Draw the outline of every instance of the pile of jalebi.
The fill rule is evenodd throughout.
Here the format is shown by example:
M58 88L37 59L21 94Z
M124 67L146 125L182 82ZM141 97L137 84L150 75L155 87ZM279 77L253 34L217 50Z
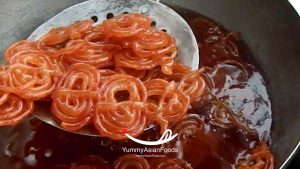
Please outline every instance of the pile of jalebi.
M2 66L0 70L0 126L16 125L33 112L34 101L51 101L53 118L59 122L63 128L69 131L76 131L88 125L94 125L101 135L117 140L125 139L124 130L132 136L139 136L150 123L155 123L159 125L162 133L168 126L169 122L175 122L180 120L184 117L192 102L200 98L206 86L202 76L203 69L191 71L187 66L175 63L174 60L177 55L176 40L169 34L151 27L151 19L141 14L124 14L107 20L95 26L93 20L80 21L66 27L53 28L45 35L36 41L24 40L11 45L5 52L4 57L7 64Z

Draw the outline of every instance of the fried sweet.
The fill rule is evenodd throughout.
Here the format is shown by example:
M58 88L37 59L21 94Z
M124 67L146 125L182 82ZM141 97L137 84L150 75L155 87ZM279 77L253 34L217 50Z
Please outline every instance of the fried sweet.
M110 77L102 84L99 90L99 100L96 107L96 112L94 120L94 124L97 129L101 135L109 137L118 140L127 138L122 131L123 129L127 130L127 133L133 136L136 136L142 133L145 126L147 122L145 112L145 103L147 96L147 92L145 87L141 81L134 77L127 75L118 74ZM128 92L128 98L121 98L117 98L118 92ZM121 99L121 101L117 100Z
M20 123L33 112L34 105L32 100L25 100L15 95L0 91L0 126L14 126Z
M52 95L52 114L56 117L61 121L61 126L66 129L70 131L75 131L87 125L91 121L93 116L94 108L95 101L97 97L97 92L96 92L100 78L100 76L95 67L87 64L73 64L68 70L60 80L55 90Z

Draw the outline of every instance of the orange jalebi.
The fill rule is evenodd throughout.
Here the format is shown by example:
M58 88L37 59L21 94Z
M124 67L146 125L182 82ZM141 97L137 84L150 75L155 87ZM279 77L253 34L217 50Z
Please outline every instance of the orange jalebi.
M96 112L94 121L94 125L101 134L101 135L109 137L118 140L127 138L126 137L123 132L124 128L127 132L127 133L133 136L137 136L142 133L145 126L147 122L145 112L145 104L147 96L147 92L145 87L141 81L134 77L127 75L118 74L110 77L105 80L101 86L99 90L99 101L96 107ZM117 94L120 92L128 92L129 96L127 98L118 98ZM121 99L121 101L117 100Z
M159 31L153 28L151 28L146 31L139 34L130 44L130 45L132 49L136 54L138 56L143 58L152 57L159 55L161 56L171 54L175 51L176 51L176 40L171 36L167 33L162 31Z
M83 21L77 22L69 26L65 27L54 28L52 29L45 35L39 40L39 46L42 48L46 46L47 47L55 47L55 45L57 45L71 39L80 39L84 37L88 32L92 31L93 27L92 26L93 22L94 24L93 20L85 20L87 21Z
M70 33L68 28L66 27L61 27L57 28L54 28L52 29L45 35L39 40L39 47L42 49L49 51L55 51L57 47L56 45L64 42L70 39ZM49 47L54 46L51 48Z
M31 100L25 100L19 97L12 94L9 94L5 92L0 91L0 126L13 126L18 124L21 122L28 116L33 112L33 106L34 108L33 101Z
M177 52L172 53L170 56L166 56L156 55L150 58L145 58L137 56L133 51L129 50L119 51L115 56L115 63L117 66L121 66L139 70L149 70L154 68L158 66L161 66L162 72L166 74L172 74L172 66L174 62L174 58L176 57L177 53Z
M62 63L59 63L59 59L53 58L53 55L49 54L47 51L39 49L38 44L36 41L24 40L22 40L10 46L5 52L4 57L7 63L9 64L20 63L28 65L28 64L32 64L31 66L39 67L47 65L47 69L51 68L52 69L58 69L62 71L64 67ZM41 65L39 64L41 61Z
M54 76L57 77L61 76L64 70L64 65L60 63L59 62L57 59L52 59L46 54L41 51L36 50L38 51L30 50L32 51L26 51L20 52L12 56L8 62L7 60L8 63L13 64L19 63L22 64L33 67L45 69L50 71L50 70L55 72Z
M59 62L55 59L52 59L45 53L37 48L37 46L34 42L28 41L22 41L12 45L8 50L6 50L5 56L6 62L10 64L6 69L2 77L3 82L6 78L6 88L5 90L15 94L25 99L40 99L45 97L49 95L53 91L56 82L61 75L63 70L63 68Z
M23 41L19 41L13 44L5 51L4 56L5 61L10 64L10 62L11 58L20 52L33 51L34 51L38 50L38 46L36 42L28 40L21 40Z
M61 126L66 129L70 131L75 131L87 125L91 120L93 116L94 108L94 103L97 97L97 92L96 92L100 78L100 74L97 72L96 68L90 65L78 63L70 66L67 72L63 76L58 83L57 87L52 95L53 102L52 103L52 112L61 122Z
M79 63L84 63L93 65L99 68L108 67L112 64L112 60L114 53L111 49L105 49L106 47L105 45L93 43L88 42L84 40L72 40L67 43L66 42L65 48L61 50L56 53L58 55L64 55L63 59L70 64Z
M255 130L251 129L238 118L237 116L224 102L220 101L211 101L212 107L211 111L209 115L210 117L209 116L210 121L209 122L213 125L217 126L221 128L230 128L234 127L242 130L248 134L252 135L256 135L257 133L256 134Z
M73 24L69 26L69 33L70 39L83 39L81 38L85 37L85 35L91 31L92 31L93 27L92 24L94 24L94 21L91 19L88 20L76 22Z
M132 154L128 154L120 157L114 162L114 169L127 169L131 168L138 169L150 169L150 165L149 165L147 160L144 158L137 155Z
M145 82L144 83L145 86L147 90L148 94L147 103L148 101L148 108L150 112L150 113L146 115L148 116L149 120L153 121L159 124L161 131L162 132L167 129L168 125L168 121L167 120L163 118L163 114L159 111L158 112L158 108L162 94L165 92L167 85L168 87L168 82L162 79L152 79L152 80Z
M139 33L148 30L151 26L151 24L152 20L148 17L144 15L136 13L132 13L134 14L126 14L111 18L111 19L105 21L99 26L98 26L106 35L107 36L121 38L134 36Z
M149 70L143 80L145 81L157 78L160 78L169 81L173 81L178 82L185 76L190 73L191 73L191 69L188 67L182 64L174 63L172 66L172 74L170 75L165 74L159 69L161 68L156 68L152 70Z
M162 117L168 121L177 121L181 119L186 113L190 104L190 98L183 93L179 90L176 87L175 83L173 83L171 82L166 88L164 92L161 96L161 98L158 107L158 111L161 111L162 113Z
M145 87L143 83L138 79L134 77L129 75L118 74L110 77L104 82L99 90L99 100L102 102L106 102L117 103L116 94L118 92L123 91L127 91L129 94L129 98L126 100L133 102L145 102L147 98L147 92Z
M170 126L172 130L174 133L178 133L178 137L175 139L179 140L183 140L189 137L193 137L194 136L198 134L196 133L202 132L204 129L204 120L199 117L199 115L193 114L189 114L186 116L181 120L175 123Z
M181 79L178 85L178 89L190 97L191 101L192 102L198 99L204 91L206 86L206 83L204 79L201 75L203 71L203 69L199 69L188 74Z
M17 63L15 64L9 65L6 70L6 78L8 86L4 88L4 90L15 94L25 99L32 99L36 100L44 98L51 94L55 87L55 81L57 80L56 75L57 77L57 70L50 70L43 68L29 66L24 64Z
M157 109L155 113L157 116L161 116L164 120L171 122L180 120L186 113L190 104L190 98L183 93L179 90L178 90L174 81L170 83L164 80L160 79L154 79L152 80L144 82L147 89L148 95L148 101L154 103L157 107ZM153 96L155 97L157 98L153 98Z
M120 40L116 39L107 38L105 34L103 32L99 32L95 31L93 32L91 32L85 36L84 40L90 44L93 47L99 48L106 51L113 51L114 53L122 49L122 44L119 44Z
M99 102L96 107L96 111L94 120L94 124L96 128L102 136L108 137L116 140L127 139L127 136L123 135L126 133L134 137L139 136L143 132L147 122L146 116L144 111L145 104L138 102L123 101L118 103L104 102Z

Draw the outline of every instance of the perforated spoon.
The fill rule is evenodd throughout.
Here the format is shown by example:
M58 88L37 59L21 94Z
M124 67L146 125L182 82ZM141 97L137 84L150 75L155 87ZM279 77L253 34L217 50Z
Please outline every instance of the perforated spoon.
M185 20L173 10L167 6L157 1L151 0L89 0L70 7L64 10L41 25L32 33L28 39L32 40L36 40L48 32L51 28L65 26L69 25L77 21L89 19L97 20L96 24L100 23L108 18L125 13L141 13L146 15L153 19L153 25L158 29L166 31L177 39L178 55L175 61L189 66L193 69L197 69L199 61L199 53L197 43L194 35L191 29ZM58 123L52 118L51 113L41 109L35 112L34 116L47 123L61 129L60 124ZM84 128L74 133L91 136L100 136L94 129Z

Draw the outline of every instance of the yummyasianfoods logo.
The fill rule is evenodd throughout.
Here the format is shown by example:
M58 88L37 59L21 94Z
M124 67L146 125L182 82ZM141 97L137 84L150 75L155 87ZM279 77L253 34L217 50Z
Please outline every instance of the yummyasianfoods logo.
M175 138L178 134L176 134L172 135L172 131L169 129L167 129L162 135L160 139L156 141L146 141L135 138L126 133L126 130L123 131L124 134L131 140L135 142L143 145L147 145L149 146L165 144L165 143L169 142Z

